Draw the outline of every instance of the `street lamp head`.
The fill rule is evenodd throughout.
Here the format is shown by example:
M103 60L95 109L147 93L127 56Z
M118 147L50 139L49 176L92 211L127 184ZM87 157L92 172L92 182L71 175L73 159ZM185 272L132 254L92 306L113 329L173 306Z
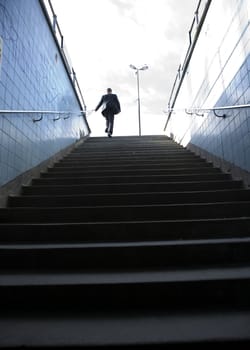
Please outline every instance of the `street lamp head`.
M132 69L137 70L135 71L143 70L147 70L149 68L147 64L146 66L146 64L139 68L138 68L135 66L131 64L128 66Z
M137 68L133 65L131 63L129 67L132 69L137 70Z
M148 65L144 65L144 66L139 69L141 70L147 70L149 68Z

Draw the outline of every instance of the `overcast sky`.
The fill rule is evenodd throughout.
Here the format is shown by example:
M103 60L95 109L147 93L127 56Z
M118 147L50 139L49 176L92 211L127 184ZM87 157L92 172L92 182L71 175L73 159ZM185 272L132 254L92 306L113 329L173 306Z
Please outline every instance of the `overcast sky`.
M111 87L118 96L121 103L122 111L115 119L114 135L138 135L137 85L135 72L128 66L132 64L137 66L148 65L149 69L140 73L141 112L142 134L162 134L166 116L163 112L167 105L169 95L180 63L188 45L188 34L199 0L51 0L57 16L73 66L76 72L88 110L94 109L107 88ZM104 136L104 119L99 111L88 115L88 119L93 135Z

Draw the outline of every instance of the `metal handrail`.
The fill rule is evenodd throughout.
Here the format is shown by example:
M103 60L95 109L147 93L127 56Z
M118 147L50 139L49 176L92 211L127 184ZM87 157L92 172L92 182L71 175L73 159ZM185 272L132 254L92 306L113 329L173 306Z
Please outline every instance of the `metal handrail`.
M85 120L86 112L85 110L71 111L63 111L35 110L0 110L0 114L35 114L40 115L40 118L36 119L33 118L32 120L34 123L42 120L44 115L51 115L58 116L58 118L55 118L55 117L51 120L55 121L60 120L62 115L66 117L62 118L65 120L70 118L70 116L75 115L80 117L84 117Z
M215 107L210 108L206 107L202 108L204 107L196 108L198 107L192 108L168 108L168 110L167 111L163 111L164 113L169 114L175 112L184 112L187 114L192 115L196 114L195 115L203 117L205 112L206 113L213 112L216 117L225 118L227 117L227 114L223 113L225 114L220 115L215 112L220 111L225 111L235 109L241 109L250 108L250 104L243 104L239 105L234 105ZM166 130L166 126L165 125L164 131Z
M82 113L85 113L85 110L69 111L58 111L40 110L0 110L0 114L6 113L7 114L15 113L16 114L20 113L21 114L25 114L25 113L29 114L34 113L51 114L70 114L74 115Z
M203 24L207 13L212 0L199 0L199 1L189 32L188 31L189 37L189 44L182 64L179 65L177 72L170 95L168 103L168 108L170 111L167 120L165 124L164 131L166 130L169 121L171 117L171 109L173 109L179 92L185 76L195 47L201 30ZM201 17L199 15L201 11ZM204 5L203 7L202 9L202 5Z

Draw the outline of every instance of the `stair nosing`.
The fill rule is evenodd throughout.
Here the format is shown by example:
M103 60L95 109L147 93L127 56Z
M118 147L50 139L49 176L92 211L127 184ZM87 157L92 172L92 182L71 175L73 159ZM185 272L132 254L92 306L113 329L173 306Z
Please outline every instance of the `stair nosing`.
M41 207L29 207L31 206L13 207L1 208L0 211L20 211L30 209L35 210L33 211L47 210L51 211L56 210L64 210L69 209L67 210L82 209L93 209L116 208L142 208L175 207L185 207L198 206L196 205L203 206L210 206L217 205L215 206L233 205L237 205L241 204L246 205L250 205L250 199L245 201L234 201L212 202L201 202L197 203L197 202L182 203L150 204L128 204L106 205L88 205L74 206L66 207L68 206L56 207L58 206L48 207L45 206Z
M26 273L18 271L19 272L4 273L0 272L0 287L21 287L25 286L29 287L38 286L45 286L94 285L146 284L165 283L201 282L210 281L235 280L250 279L250 266L230 266L217 269L219 268L207 268L203 267L196 269L192 268L188 269L171 270L149 271L121 271L117 272L111 271L98 272L98 271L67 273L56 272L50 273L41 272L35 273Z
M103 186L107 185L111 186L126 185L130 186L131 185L153 185L151 184L161 185L172 184L170 185L177 184L188 184L186 185L195 184L202 184L207 183L211 184L216 183L225 183L225 182L229 183L231 182L236 183L240 183L243 181L239 180L235 180L230 179L226 180L212 180L206 181L208 180L200 181L194 181L166 182L143 182L121 183L99 183L95 184L91 183L82 184L54 185L37 185L34 187L38 188L55 187L66 187L64 186L71 187L94 186L94 187L99 186ZM29 188L33 186L28 185L23 185L22 187L25 188Z
M10 250L14 250L18 251L23 250L39 250L43 251L51 249L51 250L80 249L95 249L124 248L128 248L163 247L190 246L218 245L231 244L235 244L250 243L250 237L240 237L236 238L205 238L198 239L172 240L142 241L138 241L104 242L97 242L91 243L87 242L83 243L78 242L76 243L32 243L8 244L4 244L0 243L0 250L5 251Z
M98 221L70 222L20 222L0 223L0 227L11 226L35 226L33 227L40 226L59 226L57 225L64 226L76 226L95 225L99 226L104 225L120 225L127 224L125 225L134 224L143 224L166 223L174 223L197 222L217 222L215 221L221 222L230 220L241 221L250 220L250 215L248 216L237 217L223 218L203 218L181 219L173 219L165 220L167 219L159 220L131 220L125 221L127 220L113 221Z
M97 193L75 194L62 194L64 195L56 194L51 194L42 195L42 196L38 194L36 195L28 195L30 196L11 194L8 196L11 198L48 198L52 197L55 198L59 198L64 197L68 198L73 197L71 198L88 197L93 197L100 196L104 197L113 196L119 197L120 196L124 197L127 196L132 196L155 195L169 195L173 196L179 194L199 194L197 193L204 194L221 194L229 192L243 192L241 193L249 192L250 195L250 189L238 188L233 188L231 189L206 190L182 191L168 192L170 191L156 192L151 192L153 191L147 192L125 192L118 193L120 192L106 193Z

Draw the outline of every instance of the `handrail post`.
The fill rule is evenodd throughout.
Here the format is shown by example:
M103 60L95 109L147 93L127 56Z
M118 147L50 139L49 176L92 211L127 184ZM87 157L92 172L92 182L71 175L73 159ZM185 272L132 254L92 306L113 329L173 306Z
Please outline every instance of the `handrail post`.
M139 129L139 136L141 136L141 120L140 105L140 93L139 78L139 71L138 69L136 73L137 75L137 84L138 100L138 113Z
M54 33L56 34L57 20L57 15L55 14L53 14L53 23L52 24Z
M76 84L76 74L73 68L72 70L73 78L72 82L73 80L74 87Z
M201 0L200 0L195 12L195 15L193 19L192 24L188 33L189 41L189 45L183 63L179 65L177 76L179 77L179 81L177 84L177 80L175 80L172 88L171 93L169 100L171 103L172 108L174 108L175 103L183 82L185 74L186 74L190 60L197 42L200 32L208 11L212 0L207 0L203 10L200 10ZM164 127L164 132L166 129L171 116L172 110L168 114L167 120ZM192 33L193 27L196 22L196 29L192 39ZM182 68L180 71L180 66Z

